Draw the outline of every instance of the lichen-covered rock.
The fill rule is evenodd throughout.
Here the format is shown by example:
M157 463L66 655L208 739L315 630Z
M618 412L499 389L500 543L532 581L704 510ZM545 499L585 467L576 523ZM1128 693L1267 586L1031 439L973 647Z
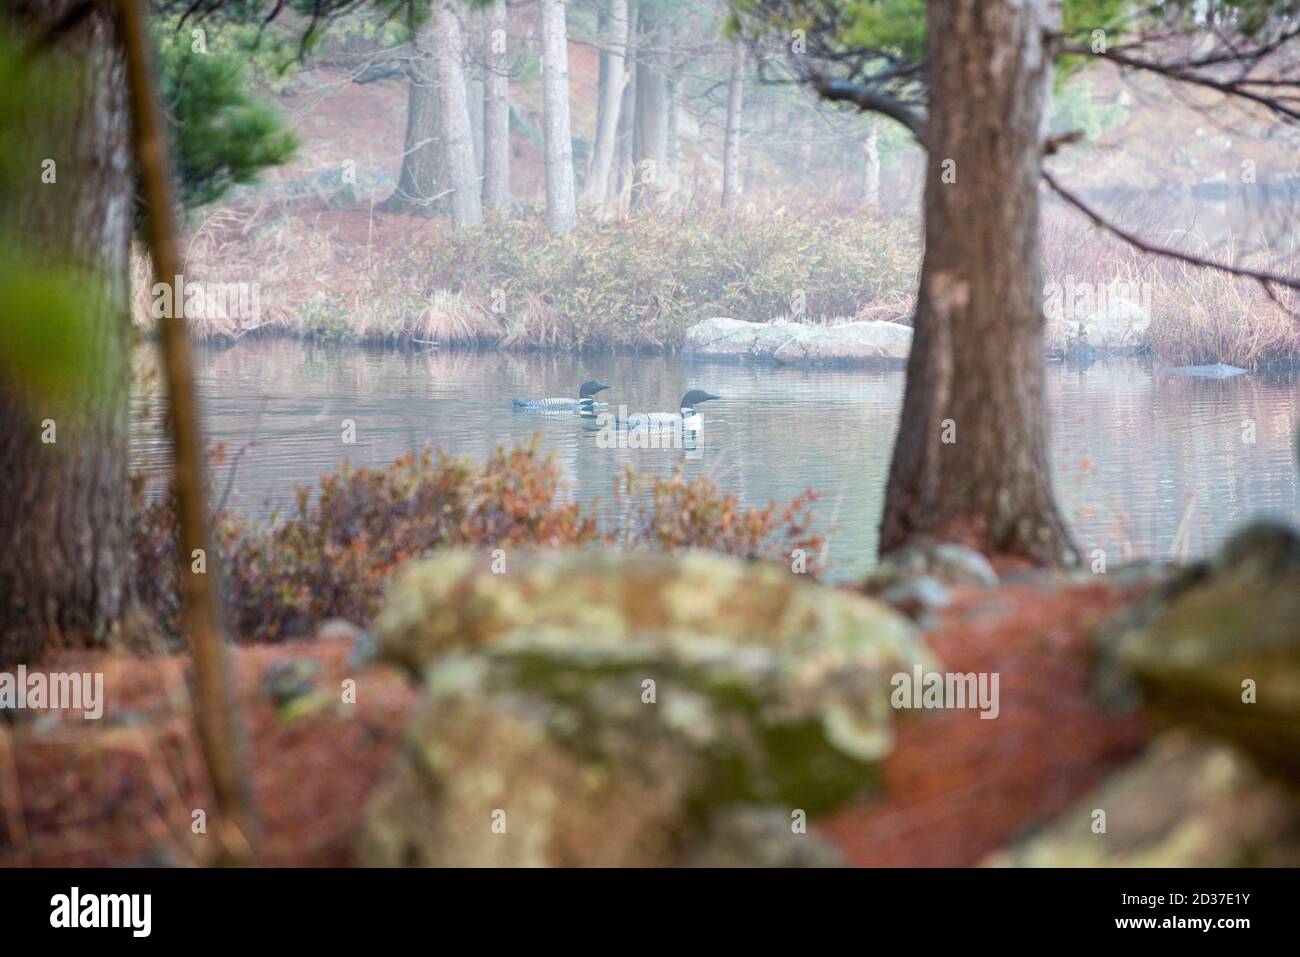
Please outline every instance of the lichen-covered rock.
M901 367L908 357L913 334L911 327L898 323L878 320L821 324L803 323L780 320L768 322L750 322L724 317L713 317L694 324L685 334L683 348L686 354L702 358L727 359L768 359L784 364Z
M1151 314L1144 305L1125 298L1112 298L1080 319L1066 314L1065 310L1052 308L1050 303L1046 310L1045 345L1049 355L1064 355L1077 351L1081 344L1107 355L1132 355L1147 349L1150 344Z
M937 579L926 576L899 581L886 589L880 595L880 600L899 611L918 623L928 622L934 612L950 604L952 599L948 589Z
M1183 732L1169 732L1157 739L1140 759L1108 778L1100 787L1049 824L983 861L987 866L1120 867L1300 866L1300 807L1284 785L1264 777L1242 753L1231 747Z
M1205 731L1227 738L1260 760L1266 768L1300 781L1300 537L1293 529L1270 523L1255 523L1235 535L1209 563L1193 567L1164 587L1142 611L1125 622L1107 644L1112 665L1133 674L1146 702L1171 721L1190 723Z
M278 707L283 707L298 699L313 693L322 670L320 664L312 659L300 658L293 658L276 661L269 665L263 675L260 685L260 694L271 701Z
M772 359L777 350L789 343L801 341L814 334L814 326L779 319L771 322L751 322L724 317L713 317L701 321L689 328L685 334L683 349L687 354L702 358L743 359Z
M366 864L652 865L683 862L722 809L748 804L821 813L874 784L892 741L889 677L929 659L906 620L876 603L798 578L785 570L706 554L669 555L576 551L511 557L505 574L492 574L490 556L456 551L413 565L395 586L375 631L383 655L423 674L425 690L397 770L370 807L361 853Z
M906 363L912 343L913 331L911 327L898 323L886 321L863 321L833 325L815 326L812 334L802 338L793 338L775 351L772 356L778 363L796 365L844 365L900 368Z
M911 546L886 555L863 584L864 593L875 596L881 595L900 584L926 577L949 586L981 587L995 587L999 582L999 577L985 556L969 547L947 543L924 546Z
M812 829L795 830L790 809L741 805L715 814L699 843L689 854L685 862L690 867L845 867L848 862L838 847Z

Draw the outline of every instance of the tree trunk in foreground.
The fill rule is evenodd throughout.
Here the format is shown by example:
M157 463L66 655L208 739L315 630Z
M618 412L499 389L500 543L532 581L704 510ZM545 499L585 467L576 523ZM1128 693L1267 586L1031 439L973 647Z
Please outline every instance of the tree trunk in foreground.
M445 177L440 139L440 116L438 92L434 75L431 52L437 43L432 22L419 28L412 40L405 69L410 80L403 160L398 184L394 193L378 207L385 212L412 212L433 217L444 203Z
M927 75L930 86L925 203L926 243L903 408L890 471L880 538L881 554L911 544L942 541L962 543L990 553L1014 554L1043 565L1073 564L1078 559L1066 525L1058 513L1052 490L1044 384L1042 285L1038 235L1042 121L1051 82L1052 52L1043 34L1059 25L1059 5L1049 0L929 0Z
M478 176L466 82L462 61L464 38L459 19L449 0L440 0L434 11L434 69L439 98L444 164L447 175L446 186L450 190L449 205L453 228L467 228L482 223L481 186Z
M742 41L737 39L734 43L730 78L723 162L723 186L721 204L725 209L732 206L740 192L740 136L743 89L743 76L745 53Z
M591 205L603 205L609 194L610 175L613 166L620 109L627 77L625 58L629 21L627 0L610 0L608 10L608 49L603 52L603 61L606 65L606 77L601 92L598 127L594 145L591 172L584 191L584 200Z
M75 366L93 371L65 404L54 405L50 396L22 395L16 382L0 382L0 564L0 667L36 660L51 644L100 645L117 635L130 600L128 434L131 331L127 289L133 187L129 148L130 123L123 61L112 7L94 7L53 40L42 61L51 53L67 57L67 88L57 106L29 104L15 120L22 135L9 144L13 174L31 179L5 185L0 208L6 231L43 262L74 264L94 271L100 281L79 290L87 309L83 325L64 331L65 344L81 352ZM3 5L13 37L25 46L34 42L78 4L72 0ZM55 183L41 182L42 162L54 160Z
M561 235L572 231L576 224L576 205L571 134L567 51L566 0L542 0L544 133L545 145L545 172L548 228L552 234Z
M502 208L510 203L509 175L510 165L509 121L509 81L507 55L507 12L505 0L494 0L488 14L488 28L486 46L487 78L484 110L483 203L488 208Z

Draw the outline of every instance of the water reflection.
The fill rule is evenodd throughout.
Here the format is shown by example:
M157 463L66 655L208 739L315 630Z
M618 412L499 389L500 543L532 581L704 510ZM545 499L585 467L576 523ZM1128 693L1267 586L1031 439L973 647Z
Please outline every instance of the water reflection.
M870 567L903 384L902 373L797 370L744 365L697 364L670 357L572 357L423 352L377 352L275 341L199 350L198 370L207 433L240 454L228 506L258 514L291 502L294 484L310 483L348 458L356 464L382 464L426 444L482 459L494 446L542 433L579 501L599 500L611 511L613 482L625 464L665 474L681 461L688 475L708 474L751 505L791 497L809 486L821 492L821 522L834 527L829 557L833 578L850 578ZM1246 517L1264 511L1300 519L1300 492L1292 445L1297 423L1296 378L1253 376L1209 382L1164 376L1137 362L1111 362L1076 371L1054 364L1047 370L1057 494L1084 550L1104 549L1108 563L1131 557L1203 554ZM570 396L587 377L610 382L610 408L673 411L688 387L704 388L724 398L701 406L705 427L695 450L598 448L596 434L576 420L511 412L512 396ZM165 468L165 453L147 390L137 397L132 450L137 467L155 472ZM216 495L223 493L226 475L215 476ZM356 441L345 442L350 421Z

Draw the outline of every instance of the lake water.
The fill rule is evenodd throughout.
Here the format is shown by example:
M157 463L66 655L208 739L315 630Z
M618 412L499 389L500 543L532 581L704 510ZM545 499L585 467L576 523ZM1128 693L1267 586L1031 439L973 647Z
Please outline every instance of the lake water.
M242 448L228 507L265 515L271 506L291 504L294 485L315 481L347 459L358 465L379 465L426 444L481 459L495 446L543 433L543 449L554 454L575 498L612 508L613 481L625 464L666 474L682 461L688 476L707 474L750 505L788 499L809 486L819 492L821 528L831 528L831 579L857 577L873 564L883 493L903 387L903 372L808 370L693 362L674 357L501 355L488 353L373 351L275 340L199 349L197 367L206 435L225 442L230 453ZM1300 489L1295 462L1298 381L1294 374L1204 380L1168 377L1137 361L1113 361L1081 370L1050 364L1048 378L1056 491L1083 549L1104 548L1108 561L1203 554L1246 518L1264 512L1300 521ZM639 410L673 411L687 388L702 387L724 398L701 406L706 425L695 450L599 448L596 433L574 418L513 414L511 397L575 396L578 383L596 377L615 387L601 398ZM156 472L166 469L166 449L156 423L156 395L137 396L132 450L136 468ZM355 421L355 443L342 442L344 419ZM217 495L227 481L224 468L212 480Z

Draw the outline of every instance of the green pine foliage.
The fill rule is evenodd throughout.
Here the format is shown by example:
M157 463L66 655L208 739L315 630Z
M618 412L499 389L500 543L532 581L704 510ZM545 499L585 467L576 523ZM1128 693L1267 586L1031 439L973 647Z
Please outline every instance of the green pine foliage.
M234 185L253 183L263 169L289 161L297 149L298 139L285 125L272 101L250 92L250 61L237 40L229 40L210 34L200 36L163 29L158 45L164 110L172 124L172 156L179 199L186 208L194 208L222 199Z

